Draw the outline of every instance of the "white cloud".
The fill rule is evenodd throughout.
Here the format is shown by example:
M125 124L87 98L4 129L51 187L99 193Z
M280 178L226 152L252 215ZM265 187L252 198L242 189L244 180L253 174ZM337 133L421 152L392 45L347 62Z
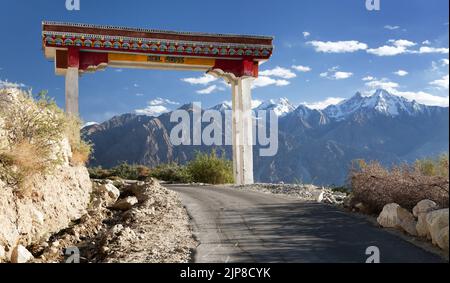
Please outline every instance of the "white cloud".
M404 97L405 98L412 101L414 100L421 104L423 104L431 106L435 106L448 107L449 105L449 97L448 95L445 97L433 95L422 91L416 92L401 91L395 90L392 94Z
M193 78L186 78L181 80L192 85L208 85L208 84L216 81L217 79L217 78L211 75L207 74L203 75L204 76Z
M311 41L307 43L311 45L315 48L316 53L317 52L328 53L352 53L361 50L365 50L368 48L368 44L362 43L358 41L353 40L351 41L338 41L334 42L330 41L325 42L321 41Z
M145 115L150 116L157 117L165 113L170 112L170 110L166 107L162 105L154 106L153 106L150 105L143 109L139 109L135 110L135 113L139 115Z
M394 56L406 53L413 53L408 50L409 47L412 47L417 45L417 43L408 40L402 39L396 40L392 39L387 42L391 44L392 45L386 45L376 48L372 48L367 50L368 53L371 54L378 56Z
M340 80L347 79L353 76L353 74L352 72L348 72L338 71L339 67L337 66L332 68L331 68L326 72L321 73L320 76L321 77L330 79L335 80Z
M382 79L380 80L373 80L366 83L365 85L371 89L384 89L390 92L392 92L399 87L399 84L394 82L392 82L386 79Z
M10 82L7 80L1 80L0 78L0 88L26 88L27 86L25 84L21 83L14 83Z
M136 96L141 97L145 95L142 93L136 93Z
M345 100L344 98L334 97L330 97L326 99L325 100L311 103L304 103L302 104L308 107L308 108L320 110L324 109L331 105L335 105Z
M402 77L405 76L407 76L409 73L407 71L403 70L399 70L396 72L393 73L395 74Z
M305 32L304 30L303 35L305 39L309 37L310 37L311 33L306 31Z
M391 30L395 30L400 29L400 26L397 26L387 25L383 27L386 29Z
M252 87L252 88L256 88L269 86L273 85L278 86L286 86L290 84L290 82L286 80L282 79L274 79L270 77L264 76L259 76L258 78L254 80Z
M297 65L293 65L292 68L293 69L300 72L310 72L312 69L311 68L307 66Z
M217 90L218 90L218 86L216 85L212 85L208 87L197 91L195 91L199 94L210 94Z
M407 50L405 47L399 46L390 46L386 45L376 48L369 49L368 48L367 53L372 54L378 56L394 56L402 54L407 52Z
M400 86L398 83L390 81L387 79L378 80L367 82L366 85L369 89L368 93L371 93L373 90L382 88L386 90L391 94L403 97L411 101L415 100L419 103L431 106L437 106L448 107L449 103L449 97L448 95L445 97L433 95L422 91L415 92L409 91L403 91L399 90Z
M422 45L431 45L431 42L428 40L426 40L422 42Z
M449 48L439 48L424 46L423 46L419 49L419 53L422 54L438 53L443 54L448 54L449 52Z
M436 87L448 90L449 88L449 75L445 75L447 76L444 76L440 79L430 82L430 85L436 86Z
M442 66L449 66L449 59L448 59L445 58L441 60Z
M408 40L401 39L399 40L389 40L388 43L390 43L397 47L405 47L405 48L414 46L418 45L416 43Z
M339 71L335 73L334 72L333 78L334 76L334 79L338 80L347 79L353 76L353 73L349 72L345 72Z
M362 79L364 81L371 81L375 79L373 76L367 76Z
M259 74L262 76L272 76L284 79L291 79L296 77L297 75L290 70L285 68L279 67L279 66L273 69L262 71Z
M144 115L156 117L161 116L159 115L172 111L166 106L171 105L179 105L179 103L172 101L168 99L160 98L156 98L156 99L149 101L147 107L143 109L139 109L135 110L135 113L139 115Z
M177 102L172 101L168 99L160 98L156 98L156 99L149 101L149 105L153 106L162 105L179 105L179 103Z

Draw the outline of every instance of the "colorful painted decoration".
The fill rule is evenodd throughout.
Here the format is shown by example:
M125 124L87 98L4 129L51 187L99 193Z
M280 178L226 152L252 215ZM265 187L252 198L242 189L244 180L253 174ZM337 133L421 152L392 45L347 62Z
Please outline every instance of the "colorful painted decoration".
M48 22L44 22L43 27L42 38L44 47L68 47L75 46L80 48L99 49L123 51L128 51L166 55L187 55L192 54L209 57L219 56L222 58L248 57L256 60L268 59L272 54L273 49L271 37L211 34L170 32L151 30L79 24Z

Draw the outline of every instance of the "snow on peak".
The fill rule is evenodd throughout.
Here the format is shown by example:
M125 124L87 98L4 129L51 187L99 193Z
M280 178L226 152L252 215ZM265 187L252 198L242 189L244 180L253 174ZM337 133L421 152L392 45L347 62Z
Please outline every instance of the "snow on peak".
M82 126L82 129L92 126L97 125L99 125L99 123L95 122L88 122Z
M287 98L281 98L276 100L272 99L262 103L261 105L255 108L255 110L265 110L274 111L275 114L280 117L284 116L291 112L295 110L295 107L291 104Z
M330 106L324 110L331 118L338 120L342 120L354 113L361 110L366 111L373 110L384 115L393 117L405 113L412 115L423 109L423 106L415 102L411 102L402 97L390 94L389 92L383 89L377 89L373 95L365 96L358 92L355 96L336 105Z
M230 102L224 102L222 103L217 105L211 108L210 109L210 110L214 110L222 112L229 110L232 110L232 106Z

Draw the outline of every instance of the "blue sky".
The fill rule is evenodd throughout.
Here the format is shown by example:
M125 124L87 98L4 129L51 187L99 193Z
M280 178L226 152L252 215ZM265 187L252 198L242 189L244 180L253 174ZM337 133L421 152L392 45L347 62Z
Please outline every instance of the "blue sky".
M2 39L0 46L0 84L17 83L32 87L34 91L47 90L57 101L60 106L64 106L64 78L55 76L53 63L45 60L41 48L41 20L50 20L186 31L270 35L275 37L275 51L271 60L261 66L261 77L256 81L253 96L257 101L286 97L294 104L306 103L312 107L320 108L350 97L357 91L370 93L373 89L383 87L396 94L430 105L448 105L448 18L449 0L381 0L381 11L368 11L365 7L365 0L312 0L246 1L230 0L223 2L198 0L194 1L102 0L81 0L81 11L66 11L65 0L0 0L1 6L0 28ZM175 108L179 104L198 101L209 107L231 99L230 90L219 81L211 81L196 72L106 69L106 71L84 75L80 81L80 109L83 120L101 122L115 115L142 110L149 112ZM155 101L158 97L166 99Z

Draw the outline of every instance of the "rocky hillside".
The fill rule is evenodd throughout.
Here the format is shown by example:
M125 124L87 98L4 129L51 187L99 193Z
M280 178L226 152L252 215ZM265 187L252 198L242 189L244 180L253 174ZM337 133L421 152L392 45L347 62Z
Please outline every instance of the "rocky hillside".
M277 156L261 158L255 154L255 177L258 182L284 182L289 183L298 181L323 185L340 185L345 183L351 161L357 159L378 160L385 165L403 162L411 162L418 158L436 155L448 151L449 129L449 108L425 106L390 94L383 90L378 90L374 95L367 97L358 93L353 97L337 105L333 105L323 110L314 110L302 105L297 108L293 107L287 100L270 101L259 106L257 110L266 109L274 110L279 115L279 150ZM195 146L184 146L174 147L170 142L170 131L176 125L170 122L170 112L159 117L152 117L129 114L116 117L102 124L88 126L83 131L84 137L94 143L94 158L90 161L91 166L112 167L122 162L152 166L173 161L184 163L193 158L196 151L211 151L209 147ZM219 105L213 108L224 111L229 109L229 105ZM222 147L230 158L231 147ZM190 105L184 105L182 109L191 109Z
M55 118L58 114L46 106L41 108L29 99L28 94L16 89L0 89L0 244L0 262L4 260L16 262L24 259L27 254L24 247L47 240L50 235L67 227L71 221L78 219L86 212L86 208L89 202L92 186L86 166L76 164L68 137L62 135L52 137L47 140L42 137L47 126L55 126L59 120ZM36 151L35 145L44 146L40 143L45 141L47 150ZM14 111L21 111L23 116L14 118ZM26 117L35 117L27 123L22 123ZM35 168L48 170L34 173ZM29 136L20 137L24 133ZM56 127L52 132L57 133ZM11 117L15 122L11 124Z
M65 115L44 93L34 98L30 93L17 89L0 89L0 262L23 263L27 262L42 263L66 262L65 253L68 249L78 249L81 262L150 263L175 263L189 262L196 244L189 226L189 218L177 194L164 188L155 179L140 183L120 181L91 182L85 163L89 154L89 146L81 141L79 134L80 126L79 120Z

